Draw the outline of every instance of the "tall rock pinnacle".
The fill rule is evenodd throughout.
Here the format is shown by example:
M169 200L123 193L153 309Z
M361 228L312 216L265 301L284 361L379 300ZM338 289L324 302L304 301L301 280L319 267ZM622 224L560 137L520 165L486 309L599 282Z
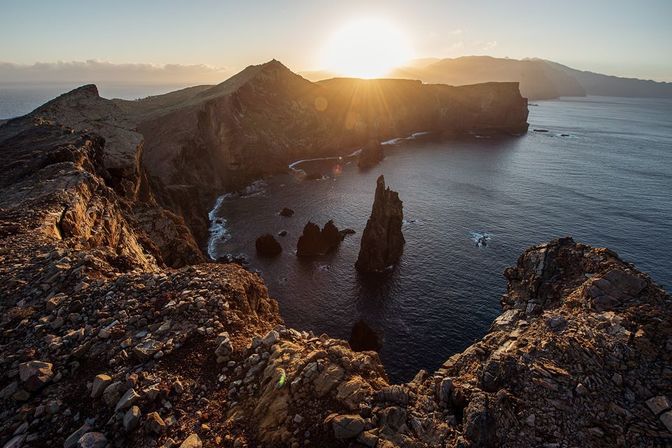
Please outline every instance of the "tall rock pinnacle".
M362 236L360 251L355 267L360 273L381 272L398 261L402 253L405 242L402 232L403 210L402 202L399 198L398 193L387 188L382 174L377 180L377 184L372 212Z

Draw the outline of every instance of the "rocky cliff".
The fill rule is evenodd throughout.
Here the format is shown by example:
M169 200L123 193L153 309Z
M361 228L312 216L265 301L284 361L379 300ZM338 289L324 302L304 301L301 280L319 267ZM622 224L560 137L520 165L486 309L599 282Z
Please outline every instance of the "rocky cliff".
M672 442L672 301L665 291L609 250L592 248L565 238L528 249L505 275L509 285L502 299L502 313L482 339L449 359L437 372L420 372L407 384L390 384L375 352L352 352L347 342L287 328L260 277L234 264L204 263L182 218L162 208L141 164L115 172L118 148L102 124L87 121L62 124L46 111L6 123L0 129L0 275L0 442L6 447L149 447L366 446L370 447L567 446L666 446ZM86 102L99 100L90 87L62 99L86 112ZM133 144L134 155L128 161L141 159L142 144ZM71 107L58 102L49 107Z
M144 137L143 163L152 177L159 179L168 193L163 202L172 210L185 217L200 240L208 228L204 218L215 196L226 190L238 188L263 175L286 171L289 162L312 157L349 154L373 139L380 141L421 131L450 135L471 132L519 134L527 130L527 100L520 95L517 83L492 83L476 86L454 87L423 84L419 81L338 79L313 83L292 72L279 62L274 60L265 64L249 67L217 86L187 89L138 101L118 101L114 102Z

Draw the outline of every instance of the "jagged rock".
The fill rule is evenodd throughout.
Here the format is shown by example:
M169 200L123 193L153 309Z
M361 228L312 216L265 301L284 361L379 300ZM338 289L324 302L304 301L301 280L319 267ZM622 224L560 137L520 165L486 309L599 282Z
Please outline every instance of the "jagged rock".
M3 448L21 448L27 436L26 434L18 434L20 435L16 435L7 441L3 446Z
M379 141L375 140L370 140L362 149L359 155L358 162L358 167L364 170L369 169L376 165L383 160L384 156L383 148Z
M54 374L52 370L53 366L51 363L40 361L29 361L19 365L19 377L25 388L30 391L36 391L45 385L53 378Z
M80 427L68 436L65 440L63 444L63 448L74 448L78 443L81 437L92 429L91 426L86 423Z
M656 415L658 415L664 411L670 409L671 405L669 400L664 396L657 396L651 398L646 401L646 404L651 411Z
M672 411L669 411L664 413L660 416L660 420L663 424L667 430L668 432L672 433Z
M365 422L363 418L358 415L338 415L331 418L331 423L335 438L338 439L348 439L356 437L364 430Z
M392 403L402 405L408 404L409 400L409 396L408 392L404 386L398 385L391 385L381 389L376 395L376 399L381 402L388 403Z
M266 257L273 257L279 255L282 251L282 247L278 242L271 234L266 234L261 236L256 240L255 244L256 250L258 255Z
M152 339L148 339L133 347L133 353L138 359L142 360L146 360L152 358L162 347L161 343Z
M278 332L274 330L271 330L263 337L261 341L263 345L267 347L271 347L274 344L279 340L280 336Z
M133 388L129 388L119 400L115 407L115 412L127 409L137 402L140 396Z
M138 406L131 406L125 414L124 413L123 422L124 430L127 432L131 432L135 430L139 424L141 416L141 412Z
M284 207L279 213L280 216L286 217L290 217L294 215L294 210L290 208Z
M353 410L358 410L360 405L366 397L370 395L371 389L370 385L359 376L354 376L346 382L340 384L337 388L336 398L345 404L348 409Z
M99 432L87 432L81 436L77 442L76 447L79 448L104 448L108 446L108 441L104 434Z
M228 361L229 355L233 352L233 347L228 335L225 335L217 347L215 351L215 355L217 356L217 362L222 363Z
M357 438L357 442L361 444L370 448L374 448L378 445L379 438L376 434L371 431L362 431Z
M91 398L98 398L102 396L105 390L112 382L112 378L108 375L104 374L97 374L93 381L91 392Z
M148 430L156 434L160 434L164 432L166 426L164 421L158 413L159 412L151 412L146 416L146 420L145 424Z
M387 406L379 413L379 424L381 428L381 432L384 432L390 434L402 433L406 432L407 425L406 424L408 414L405 408L398 406Z
M371 215L362 236L360 251L355 266L360 273L377 273L385 270L396 263L402 254L405 241L402 233L403 211L402 202L399 198L398 193L386 188L384 177L382 174L377 180L376 192Z
M104 389L103 396L105 403L109 406L115 405L119 400L123 392L124 384L120 381L116 381L111 383Z
M333 364L328 366L317 376L313 382L316 396L319 397L323 397L328 393L340 382L344 375L344 371L342 367Z
M353 351L378 351L382 348L382 344L377 333L362 320L358 320L353 326L351 331L351 335L348 342Z
M482 394L477 394L471 399L464 412L464 433L468 440L472 441L476 446L483 447L491 447L496 446L496 430L495 423L488 404L488 400L486 396Z
M323 255L336 249L339 245L343 238L336 227L330 219L321 230L317 225L311 222L307 223L297 243L297 256L303 257L307 257Z
M181 443L179 448L202 448L203 444L200 438L197 434L191 434Z
M453 387L453 383L451 378L443 378L438 385L437 394L439 401L439 403L446 404L450 403L451 394Z

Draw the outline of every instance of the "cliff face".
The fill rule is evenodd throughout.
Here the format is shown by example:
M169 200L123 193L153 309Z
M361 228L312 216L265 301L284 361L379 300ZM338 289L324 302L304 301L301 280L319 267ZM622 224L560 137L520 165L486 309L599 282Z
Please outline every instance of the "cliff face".
M67 161L76 161L77 175L86 175L86 181L93 184L85 186L66 184L77 191L70 196L83 203L65 205L64 213L78 213L72 220L89 220L94 212L104 221L111 215L119 215L140 233L151 234L152 242L148 238L145 244L158 259L159 264L181 266L204 260L189 228L181 217L161 207L157 202L145 170L141 164L143 137L132 129L123 112L110 101L99 97L95 86L84 86L53 100L24 117L10 120L0 128L0 144L8 163L0 168L5 177L4 186L31 176L38 170ZM93 211L91 202L99 200L98 190L106 192L106 197L113 197L118 213L113 213L102 203ZM94 238L105 233L96 229L90 237ZM133 232L112 232L116 238Z
M355 266L358 271L364 273L380 273L397 262L402 254L405 241L402 233L403 213L402 202L399 198L398 193L386 188L384 177L382 175L377 179L377 183L372 211L362 235L360 251Z
M521 97L516 83L461 87L424 85L417 81L335 79L314 84L293 73L279 62L272 61L262 65L250 67L219 85L207 89L195 88L138 101L115 101L145 138L143 161L152 176L158 177L168 189L196 185L202 197L210 199L223 190L238 187L266 174L285 171L289 162L304 158L349 153L374 138L380 140L407 135L418 130L450 135L466 132L488 132L521 133L527 130L527 101Z

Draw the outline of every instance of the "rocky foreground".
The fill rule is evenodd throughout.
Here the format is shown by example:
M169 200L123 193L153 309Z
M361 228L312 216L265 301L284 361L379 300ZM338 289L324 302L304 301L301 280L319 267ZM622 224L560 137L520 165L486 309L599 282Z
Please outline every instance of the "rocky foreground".
M376 352L352 352L347 342L287 328L261 279L235 264L205 263L184 219L160 206L163 191L151 184L141 163L142 140L135 140L118 109L111 106L95 123L115 141L81 129L78 110L85 114L93 92L87 89L64 117L62 101L0 127L0 277L0 442L5 447L271 447L275 446L452 447L505 447L668 446L672 443L672 331L670 295L611 251L578 244L567 238L528 249L505 275L509 285L502 301L503 312L483 339L451 358L436 372L421 371L407 384L390 385Z

